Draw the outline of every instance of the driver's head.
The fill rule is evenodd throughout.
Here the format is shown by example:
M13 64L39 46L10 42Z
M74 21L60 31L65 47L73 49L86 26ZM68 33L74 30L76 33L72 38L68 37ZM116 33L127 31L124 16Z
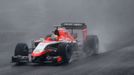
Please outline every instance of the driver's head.
M59 31L57 27L53 33L58 36L59 36Z

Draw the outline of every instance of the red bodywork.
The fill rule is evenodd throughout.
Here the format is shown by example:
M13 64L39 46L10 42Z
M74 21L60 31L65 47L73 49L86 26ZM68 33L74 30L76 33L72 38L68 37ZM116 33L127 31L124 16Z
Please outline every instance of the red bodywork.
M57 40L55 41L64 41L62 40L67 41L71 41L71 42L75 41L74 37L64 28L60 28L58 29L59 35L57 36ZM45 42L50 42L54 40L51 40L51 37L47 37L49 38L45 39Z
M58 30L59 34L56 38L56 40L52 40L51 37L44 38L44 42L43 40L44 43L57 42L62 41L71 42L75 42L75 40L73 36L64 28L59 28ZM32 52L32 56L35 57L41 56L47 53L52 52L52 50L45 50L43 51L38 53ZM60 61L60 58L57 60Z

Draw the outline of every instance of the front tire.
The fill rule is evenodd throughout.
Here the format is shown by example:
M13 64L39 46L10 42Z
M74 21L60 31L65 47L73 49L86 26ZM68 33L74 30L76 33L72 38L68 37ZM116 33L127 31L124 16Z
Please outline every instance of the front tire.
M15 50L15 54L13 55L17 56L19 55L22 56L28 56L29 50L27 44L23 43L18 43L16 46Z
M25 64L28 60L27 57L28 59L29 50L27 44L23 43L18 43L16 46L15 50L14 57L18 57L15 59L17 59L16 64L19 65ZM26 57L25 62L23 62L23 57Z
M72 54L72 48L70 44L62 43L60 45L59 43L58 50L58 55L62 57L63 58L63 62L61 63L65 64L68 64L71 58Z

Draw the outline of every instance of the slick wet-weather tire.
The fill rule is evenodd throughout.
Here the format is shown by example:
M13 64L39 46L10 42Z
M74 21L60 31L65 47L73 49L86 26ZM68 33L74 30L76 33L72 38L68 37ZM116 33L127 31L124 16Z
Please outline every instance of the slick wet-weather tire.
M21 56L19 57L27 56L27 58L29 53L29 49L27 45L28 44L22 43L18 43L15 48L14 56ZM22 65L28 63L26 62L22 62L20 61L22 60L18 61L17 60L16 65Z
M63 59L63 64L68 64L71 58L72 54L72 47L68 44L64 43L60 43L62 44L59 44L58 49L58 55L62 57Z
M84 42L83 48L86 54L89 55L97 55L98 54L99 46L99 40L97 36L95 35L90 35L88 36L87 36L86 40Z

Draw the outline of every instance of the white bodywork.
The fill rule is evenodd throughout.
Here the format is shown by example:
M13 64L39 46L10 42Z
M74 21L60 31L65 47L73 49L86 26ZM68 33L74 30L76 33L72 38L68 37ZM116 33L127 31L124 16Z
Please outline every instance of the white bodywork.
M71 41L68 41L64 39L59 40L61 41L57 41L45 42L40 42L34 50L33 53L40 53L44 51L44 50L48 45L60 43L64 42L65 43L71 43ZM72 43L76 43L76 41L72 41Z
M58 41L54 42L56 41L52 42L40 42L34 50L33 53L39 53L44 51L44 50L48 45L60 43L61 42L56 42Z

